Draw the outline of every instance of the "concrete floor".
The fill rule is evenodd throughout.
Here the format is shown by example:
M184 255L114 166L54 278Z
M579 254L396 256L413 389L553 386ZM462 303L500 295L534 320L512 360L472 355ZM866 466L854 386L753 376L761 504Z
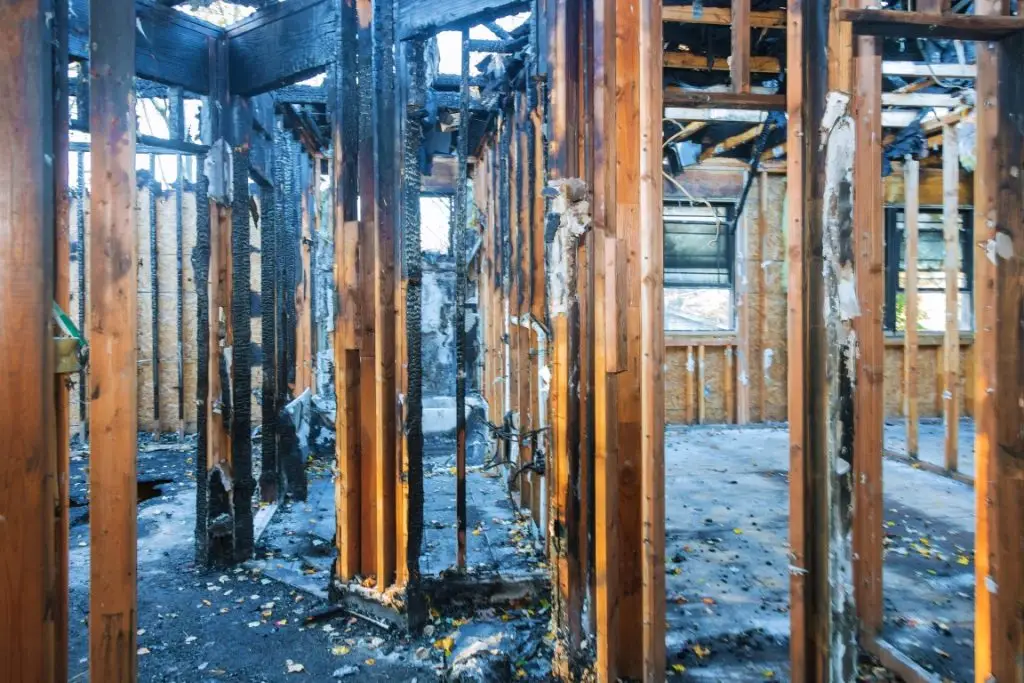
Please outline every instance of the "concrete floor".
M918 437L919 458L940 467L945 467L944 458L945 428L942 419L924 419L919 422ZM974 419L964 418L959 422L958 441L958 472L974 477ZM906 421L901 418L886 420L884 436L885 451L906 457Z
M788 552L788 435L785 428L689 428L668 428L666 440L667 563L668 647L670 662L684 666L683 680L716 681L788 680L789 603ZM885 636L920 664L953 681L973 681L973 496L970 486L893 461L884 461L886 556L884 574L886 619Z

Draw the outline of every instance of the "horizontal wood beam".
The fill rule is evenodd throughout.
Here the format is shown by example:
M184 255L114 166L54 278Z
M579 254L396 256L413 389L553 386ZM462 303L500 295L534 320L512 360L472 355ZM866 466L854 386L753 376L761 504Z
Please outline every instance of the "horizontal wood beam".
M231 94L250 96L279 88L307 78L321 71L333 61L335 46L339 38L336 3L329 0L293 0L271 5L230 28L227 32Z
M746 110L734 110L723 108L709 108L669 106L665 108L664 117L670 119L682 121L698 121L744 123L763 123L766 119L767 115L765 111Z
M976 41L998 41L1017 33L1024 32L1024 18L1015 16L987 16L896 11L890 10L843 8L839 10L839 20L853 23L854 34L913 39L920 38L965 40Z
M664 102L666 106L691 107L714 107L726 109L733 109L767 111L781 111L786 109L786 100L784 95L753 93L716 92L690 90L677 86L667 86L664 93Z
M664 52L664 66L670 68L710 71L730 71L729 59L723 57L715 58L711 61L705 56L690 52ZM753 56L750 59L750 69L752 73L781 73L780 61L776 57Z
M662 10L662 17L664 22L723 26L730 26L732 22L732 13L731 8L704 8L698 11L691 6L665 6ZM785 22L786 14L785 10L771 10L767 11L750 11L750 28L785 29Z
M209 93L209 55L208 40L224 35L221 29L173 9L140 1L135 3L137 38L135 42L135 74L139 77L167 85L179 86L190 92L204 94ZM85 60L89 59L89 29L90 13L88 0L71 0L69 16L69 53L72 59Z
M452 30L479 24L528 9L531 3L526 0L448 0L440 3L435 0L402 0L398 5L396 16L396 28L398 40L403 40L434 33L440 30Z

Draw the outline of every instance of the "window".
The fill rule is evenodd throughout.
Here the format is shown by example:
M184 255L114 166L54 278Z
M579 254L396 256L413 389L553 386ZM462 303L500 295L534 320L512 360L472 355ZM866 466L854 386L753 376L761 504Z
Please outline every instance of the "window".
M698 206L666 202L664 210L665 326L666 331L721 331L734 329L734 278L735 240L731 228L733 209L732 205Z
M918 288L918 313L917 330L940 332L945 331L946 298L945 293L943 218L941 210L923 210L919 213ZM904 212L902 208L886 208L886 303L885 326L888 332L903 332L906 328L905 304L906 266L906 237L904 223ZM973 211L961 210L959 217L960 233L959 304L958 317L961 330L973 330L972 284L973 280L973 252L971 238L973 227Z

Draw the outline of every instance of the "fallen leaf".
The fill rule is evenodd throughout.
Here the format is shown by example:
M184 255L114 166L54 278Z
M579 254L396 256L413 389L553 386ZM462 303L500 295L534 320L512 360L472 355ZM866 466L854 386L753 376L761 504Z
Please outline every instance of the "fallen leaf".
M672 669L674 673L680 674L685 673L686 669L684 665L677 663L672 665Z
M342 656L347 655L350 651L350 647L343 645L339 646L336 646L331 649L332 654L336 656Z
M365 660L365 664L369 666L373 666L375 663L375 659L373 658L369 658Z
M146 655L150 653L149 649L145 647L139 647L137 651L137 655Z

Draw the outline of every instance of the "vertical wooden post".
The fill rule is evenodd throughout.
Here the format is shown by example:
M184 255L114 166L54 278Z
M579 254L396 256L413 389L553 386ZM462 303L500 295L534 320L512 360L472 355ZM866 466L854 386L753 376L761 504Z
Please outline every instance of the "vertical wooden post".
M5 454L0 460L0 542L5 550L0 558L4 587L0 594L0 680L51 682L64 680L58 651L67 627L57 602L64 599L61 583L58 503L58 454L54 382L54 358L50 316L55 292L54 172L46 161L55 153L54 68L51 17L53 3L47 0L16 0L4 5L5 20L0 31L6 47L0 52L0 134L6 142L5 156L10 160L0 168L0 376L0 446ZM55 179L63 185L67 177Z
M644 550L642 535L641 428L641 336L640 227L640 99L649 95L640 89L640 27L636 0L616 0L616 54L615 65L616 105L616 233L622 248L619 268L625 273L623 299L626 324L626 334L623 352L624 366L618 376L618 415L619 441L618 480L620 577L621 589L617 643L631 642L642 631L644 619L642 557ZM619 676L638 680L643 674L643 651L639 648L619 648Z
M697 351L697 379L696 383L697 419L697 424L704 424L706 420L706 352L704 344L699 344Z
M884 417L884 352L885 259L883 210L881 101L882 85L882 39L869 36L856 36L853 43L853 91L852 112L856 145L852 214L853 220L853 255L859 313L853 313L853 330L856 341L856 377L850 389L853 393L853 421L843 425L853 429L853 477L855 518L853 522L853 567L857 615L865 632L876 633L882 627L883 500L882 463ZM837 624L838 637L842 639L844 624ZM866 0L859 0L860 6L866 6ZM844 296L840 291L840 307Z
M735 416L737 424L747 424L750 420L750 352L753 347L751 330L752 324L751 316L752 294L750 284L753 278L749 268L754 262L751 253L751 247L756 237L751 234L760 222L752 219L749 212L745 212L744 216L738 223L740 232L736 237L735 279L736 309L735 383L730 391L734 390ZM758 196L764 193L764 184L758 183Z
M457 568L461 571L466 570L467 491L466 486L466 419L465 410L466 390L465 347L466 253L465 237L468 214L468 172L467 167L469 127L469 105L470 101L469 82L469 30L463 29L461 39L460 126L458 133L457 166L457 181L453 219L452 241L456 268L454 325L456 344L456 442L457 493L456 502L457 534ZM497 312L492 309L492 316Z
M959 273L960 268L959 185L959 150L956 130L950 125L944 125L943 130L943 218L945 297L945 327L943 353L944 361L943 411L945 431L944 448L944 464L947 471L956 472L958 468L959 411L960 339Z
M905 328L904 335L904 380L906 428L906 448L908 457L914 459L918 457L919 414L918 401L919 388L918 373L918 330L919 308L918 284L919 220L919 162L908 155L904 162L905 216L904 221L906 240Z
M424 495L423 488L422 367L422 352L421 343L422 259L420 231L420 182L419 155L423 138L422 118L425 114L425 81L424 42L414 41L403 45L403 79L406 83L404 158L402 184L402 269L405 352L402 392L404 396L402 423L402 445L406 498L404 526L407 530L404 550L407 567L399 567L399 574L406 576L407 611L411 625L414 629L426 620L426 606L419 592L420 575L419 560L422 548Z
M697 424L697 393L698 389L697 378L697 363L694 353L693 346L687 346L686 351L687 355L686 372L685 397L686 403L686 419L688 424Z
M830 9L826 3L797 0L787 6L787 72L795 76L787 83L787 162L789 219L788 356L788 407L790 428L791 680L824 683L851 680L855 658L849 600L845 586L850 580L849 513L849 454L842 454L841 423L849 418L848 376L844 395L839 377L845 372L837 342L842 325L838 301L840 243L845 264L852 258L850 202L851 125L842 106L842 95L834 94L826 117L829 94L829 63L813 57L826 52ZM824 277L826 262L822 246L829 240L829 282Z
M1024 143L1019 123L1024 113L1024 82L1019 75L1024 57L1024 39L1019 35L999 43L978 43L978 102L974 245L978 245L975 267L976 438L975 443L976 544L975 641L975 680L979 683L990 680L1021 682L1020 656L1024 645L1024 626L1020 618L1024 589L1024 501L1021 473L1024 466L1024 342L1024 225L1020 217L1024 207L1024 175L1020 172ZM976 3L977 15L1007 14L1008 2L983 0Z
M736 93L749 93L751 85L750 78L751 34L750 22L751 0L732 0L731 47L731 56L729 62L732 90Z
M759 315L758 348L760 352L759 357L751 357L750 367L757 369L752 371L751 376L757 375L759 391L758 396L759 401L758 420L763 423L768 421L767 402L769 386L768 370L764 360L765 343L769 322L767 314L767 285L768 281L767 270L763 265L767 263L768 227L768 212L769 208L768 191L768 174L762 170L758 179L759 209L757 241L759 245L758 290Z
M665 522L664 453L664 369L665 349L663 308L664 284L662 199L663 83L662 0L639 0L639 72L640 186L639 190L640 286L640 314L641 462L642 536L644 553L642 565L643 621L643 680L648 682L664 680L666 664Z
M598 0L593 5L594 117L593 134L594 232L594 345L594 401L595 427L594 452L594 550L596 646L598 680L618 680L618 660L619 596L621 591L619 583L618 455L617 380L615 373L619 370L618 343L620 321L617 313L619 292L616 270L616 216L615 201L617 161L615 87L616 63L616 25L615 0Z
M394 0L373 0L373 65L376 181L374 200L376 204L374 239L375 360L376 368L375 412L377 420L377 433L374 445L374 466L377 470L376 481L376 522L378 541L376 552L377 587L381 592L394 581L396 556L396 454L395 315L395 233L398 193L398 165L395 59Z
M358 317L359 289L357 255L359 227L357 221L358 189L357 185L358 119L355 65L355 52L351 48L356 29L354 0L343 0L339 3L341 36L338 42L332 80L333 219L335 257L334 274L336 291L334 352L335 360L335 391L338 402L336 416L336 452L338 472L335 483L337 564L336 575L342 581L350 580L361 571L360 552L361 530L360 512L361 490L361 458L359 439L359 372Z
M90 287L90 429L92 458L90 465L90 680L117 683L136 680L136 473L138 389L137 382L137 285L138 239L135 220L135 119L134 115L135 7L130 0L90 1L90 117L92 174L89 267Z
M377 430L375 410L375 304L374 289L376 188L375 157L375 98L373 88L368 85L373 83L373 35L372 31L373 3L369 0L356 0L357 30L357 76L359 84L367 84L358 88L359 110L358 186L359 198L358 263L359 320L358 325L360 366L358 399L360 429L358 438L361 456L361 557L360 562L364 576L376 575L377 544L382 541L378 537L376 524L378 503L375 492L377 488L374 458Z
M68 60L69 20L68 0L54 0L52 10L52 55L53 83L51 93L53 97L53 178L54 214L52 218L54 229L54 300L66 314L70 308L70 270L71 262L69 168L69 93ZM56 545L56 595L54 600L55 652L53 656L54 676L58 682L68 678L69 630L69 573L70 393L66 375L54 375L54 388L56 487L54 508L57 512L53 533Z

